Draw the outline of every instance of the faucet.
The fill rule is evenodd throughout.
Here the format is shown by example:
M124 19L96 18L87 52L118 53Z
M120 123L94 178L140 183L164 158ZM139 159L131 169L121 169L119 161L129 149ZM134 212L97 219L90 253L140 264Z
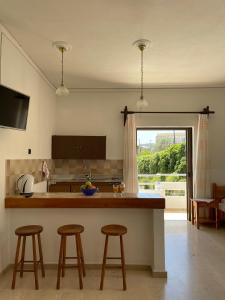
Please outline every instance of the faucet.
M94 177L92 175L90 164L85 160L83 160L83 163L85 170L88 170L88 174L85 174L86 180L90 181L94 179Z
M91 168L89 168L89 174L86 174L85 176L88 181L90 181L94 179L94 177L92 175Z

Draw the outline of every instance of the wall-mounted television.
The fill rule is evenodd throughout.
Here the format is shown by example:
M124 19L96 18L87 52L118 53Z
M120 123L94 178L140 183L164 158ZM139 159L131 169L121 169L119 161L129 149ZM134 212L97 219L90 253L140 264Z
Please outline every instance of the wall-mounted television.
M29 105L29 101L30 97L19 92L4 86L0 85L0 127L17 129L21 130L25 130L26 129L28 113Z

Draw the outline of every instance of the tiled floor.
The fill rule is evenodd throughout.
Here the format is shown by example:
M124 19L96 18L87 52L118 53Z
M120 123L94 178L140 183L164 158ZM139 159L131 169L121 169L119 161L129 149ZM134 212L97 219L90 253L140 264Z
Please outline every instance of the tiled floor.
M183 221L187 220L187 213L185 212L172 212L166 211L164 214L164 220L176 221L178 220Z
M33 278L31 273L26 273L23 280L18 278L16 291L10 291L11 275L11 271L0 278L0 300L34 300L38 299L49 300L68 300L72 299L81 300L110 300L114 299L119 300L148 300L152 299L187 300L225 300L225 229L221 229L217 231L213 228L203 227L198 231L189 222L183 221L166 221L166 263L168 274L168 279L151 278L149 272L145 271L140 271L128 270L127 275L128 291L122 291L122 282L119 270L109 270L106 274L105 288L102 292L98 290L99 280L99 270L88 270L84 283L85 289L81 291L78 288L78 278L74 274L74 270L67 270L67 276L63 279L62 288L59 292L55 290L56 271L52 270L47 270L47 275L44 280L40 279L40 290L36 291L32 289L34 285Z

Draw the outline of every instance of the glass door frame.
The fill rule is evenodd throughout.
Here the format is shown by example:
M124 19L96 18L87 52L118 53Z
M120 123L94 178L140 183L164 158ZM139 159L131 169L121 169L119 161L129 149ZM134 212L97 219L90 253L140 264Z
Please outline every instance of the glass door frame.
M186 206L187 212L187 220L191 221L191 202L190 200L193 196L193 128L191 127L146 127L138 126L136 129L136 149L137 147L137 134L138 130L157 130L161 131L166 130L182 130L186 132L186 156L187 162L186 177L186 181L187 201L187 208Z

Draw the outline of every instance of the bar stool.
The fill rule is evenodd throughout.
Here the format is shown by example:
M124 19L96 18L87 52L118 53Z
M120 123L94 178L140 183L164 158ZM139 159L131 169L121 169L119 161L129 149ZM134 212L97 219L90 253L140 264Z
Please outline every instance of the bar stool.
M38 277L38 265L40 262L42 274L42 277L45 277L45 273L43 261L43 255L42 250L40 233L43 231L43 227L39 225L29 225L27 226L20 227L15 230L15 234L18 236L14 267L12 284L11 288L13 289L15 288L16 280L16 273L20 271L20 277L23 277L23 272L34 272L35 284L35 288L37 289L39 288ZM34 260L25 260L26 237L32 236L33 259ZM28 263L26 262L33 263L33 269L24 269L24 263ZM35 237L37 236L38 245L39 251L39 260L37 260L36 245L36 241ZM21 259L19 260L20 252L21 238L23 238L22 245ZM20 269L18 269L19 264L20 265Z
M80 234L84 231L84 227L82 225L68 224L70 225L66 225L59 227L57 231L59 235L61 235L60 249L59 256L58 266L57 283L56 288L59 289L60 287L60 280L61 274L63 278L65 275L65 268L74 267L78 267L79 283L80 289L83 289L82 275L84 276L86 275L85 271L84 262L83 250L82 247L81 238ZM75 236L76 248L77 256L75 257L67 257L66 254L66 241L68 236ZM67 265L66 267L66 259L77 259L77 265Z
M101 277L100 290L103 290L104 279L105 275L106 261L108 259L121 259L121 264L123 280L123 290L126 290L126 280L125 261L124 253L123 240L123 235L127 233L127 229L125 226L112 224L113 225L107 225L101 228L101 232L106 235L105 242L104 253L102 267ZM108 240L109 236L119 236L120 238L120 245L121 257L107 257L108 244Z

